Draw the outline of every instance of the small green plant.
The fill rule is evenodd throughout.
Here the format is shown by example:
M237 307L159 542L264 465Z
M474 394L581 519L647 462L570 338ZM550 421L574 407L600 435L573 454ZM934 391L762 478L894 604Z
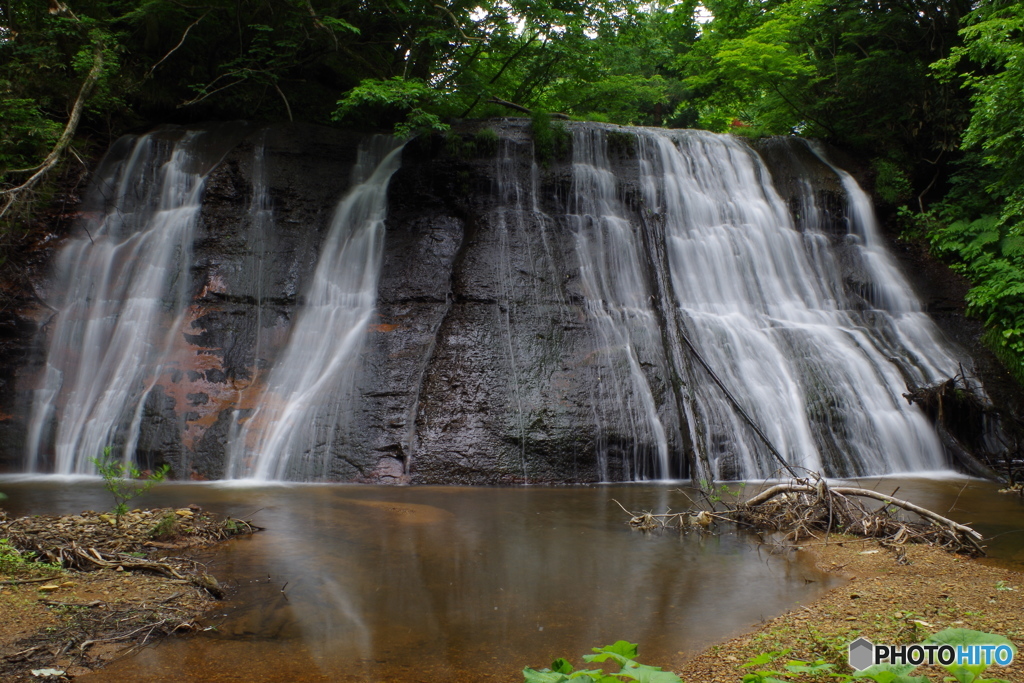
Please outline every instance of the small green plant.
M851 674L833 673L835 665L819 659L813 663L799 660L789 660L779 671L775 668L762 668L787 654L789 650L766 652L751 659L740 667L756 669L742 677L742 683L794 683L798 681L826 679L840 682L859 681L874 681L878 683L933 683L927 676L912 676L916 666L911 664L877 664ZM935 634L923 641L924 645L948 645L956 648L962 646L1009 646L1016 655L1016 647L1006 638L999 635L966 629L950 628ZM955 662L944 667L952 676L943 678L945 682L966 683L1010 683L1000 678L982 678L988 664L960 664Z
M111 457L111 447L104 447L102 458L90 458L104 480L104 488L113 496L115 503L113 510L116 520L116 524L120 528L124 516L128 511L127 502L145 493L164 480L170 471L169 464L162 465L154 471L144 475L135 464L116 460Z
M149 531L150 538L157 540L169 540L177 537L178 533L178 528L177 524L178 518L176 514L172 513L168 513L161 518Z
M716 487L713 481L702 479L698 481L700 491L705 495L706 500L715 508L715 504L725 502L729 497L734 501L738 500L744 491L746 486L746 482L740 482L735 488L731 488L726 484L721 484Z
M462 135L454 131L449 130L444 135L445 149L448 155L457 158L464 158L474 156L475 152L475 145L473 141L463 139Z
M742 683L787 683L778 677L802 674L813 679L828 677L834 678L833 670L835 665L820 659L812 663L799 660L790 660L783 667L784 671L769 670L759 668L786 654L790 651L785 649L784 651L765 653L748 661L741 668L755 668L755 670L744 675Z
M620 665L620 671L613 673L606 673L601 669L587 669L575 670L569 662L562 658L556 659L549 668L537 670L528 667L523 669L524 683L561 683L572 680L591 681L599 683L620 683L624 681L641 681L645 683L683 683L675 673L664 671L658 667L640 664L636 661L638 645L620 640L613 644L600 648L593 648L594 654L584 655L583 660L589 663L599 663L611 660Z
M571 136L564 124L559 121L553 121L549 112L537 111L531 115L531 131L533 136L535 157L545 167L554 159L565 156L570 148Z
M30 552L21 552L11 545L9 539L0 539L0 573L9 576L26 573L53 572L61 571L61 566L32 560L36 556Z
M872 165L875 171L875 190L880 199L891 205L896 205L909 199L912 195L912 185L906 174L898 164L886 159L877 158L872 161Z
M474 144L476 153L480 156L485 157L492 157L497 154L499 146L499 138L497 134L493 129L488 127L478 130L474 135Z

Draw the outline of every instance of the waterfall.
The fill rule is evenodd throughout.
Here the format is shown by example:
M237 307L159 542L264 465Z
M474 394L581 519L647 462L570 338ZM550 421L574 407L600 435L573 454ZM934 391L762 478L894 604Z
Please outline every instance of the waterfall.
M49 342L41 387L35 393L28 424L27 471L48 470L63 474L95 472L91 459L100 456L106 446L119 446L129 459L134 453L147 392L162 363L188 301L189 265L193 234L201 204L205 176L226 150L209 140L211 133L166 129L139 137L125 137L117 142L97 172L92 193L75 233L57 255L55 291L62 296L52 304L56 312L48 324Z
M405 148L393 139L294 126L253 132L240 126L192 132L169 128L117 141L98 170L75 233L62 245L44 295L55 312L41 327L47 360L25 380L34 394L25 427L28 472L93 473L91 461L107 446L146 465L169 461L178 477L278 480L333 480L483 483L756 478L779 473L775 451L791 465L839 477L942 469L948 461L930 420L903 393L954 376L965 358L945 340L884 245L867 193L816 144L791 137L752 145L730 135L571 123L572 156L538 164L524 121L473 123L479 140L500 129L494 151L423 137ZM338 181L348 173L352 180L338 199Z
M937 469L943 467L942 447L923 414L904 399L907 371L923 383L956 373L956 361L916 303L912 291L878 245L868 203L850 176L840 173L850 206L850 239L861 239L872 290L879 293L877 307L858 311L838 284L838 255L818 225L805 219L802 233L772 184L771 174L757 155L739 139L694 131L682 132L643 131L639 138L644 204L664 227L673 289L689 339L790 464L843 476ZM763 476L778 471L762 444L720 390L695 368L687 381L693 415L692 434L715 478ZM810 195L802 198L808 215L822 215Z
M255 410L245 418L230 443L227 478L322 480L329 475L331 449L349 441L350 413L354 408L356 378L363 341L375 306L381 258L388 182L401 161L401 148L392 138L377 136L360 148L357 162L352 172L352 187L337 205L318 259L313 279L285 347L273 366Z

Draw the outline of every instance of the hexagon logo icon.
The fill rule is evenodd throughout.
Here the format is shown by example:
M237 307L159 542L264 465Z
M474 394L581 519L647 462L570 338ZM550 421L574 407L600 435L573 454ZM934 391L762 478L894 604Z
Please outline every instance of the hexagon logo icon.
M874 644L862 636L849 644L848 653L848 664L855 670L859 671L868 668L874 664Z

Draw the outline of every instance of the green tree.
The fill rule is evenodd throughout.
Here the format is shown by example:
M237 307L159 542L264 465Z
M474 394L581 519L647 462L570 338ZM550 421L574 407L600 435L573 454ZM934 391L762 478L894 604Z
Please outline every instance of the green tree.
M975 286L967 294L968 312L983 320L987 329L985 340L1020 382L1024 383L1024 112L1019 105L1024 82L1024 2L986 2L965 17L960 34L964 43L953 48L949 57L933 64L939 80L961 84L970 95L970 117L962 138L963 159L942 202L919 219L928 227L927 235L934 252L950 261L952 267L967 276Z
M930 4L911 0L881 0L866 5L845 0L707 0L714 17L693 49L678 60L678 67L700 100L700 125L713 130L761 134L787 134L793 132L823 138L866 157L883 157L900 167L920 190L935 188L936 170L945 172L944 159L956 148L967 108L955 82L942 83L930 77L930 64L947 56L960 39L957 33L959 19L971 9L970 0L944 0Z
M981 163L996 171L990 177L991 181L984 189L1002 202L1001 221L1015 235L1023 234L1024 224L1024 110L1021 106L1021 98L1024 91L1024 2L1002 2L984 3L967 16L962 30L963 44L954 48L950 57L940 61L935 66L943 80L954 81L961 75L964 87L970 90L972 105L969 123L963 135L963 146L980 152Z

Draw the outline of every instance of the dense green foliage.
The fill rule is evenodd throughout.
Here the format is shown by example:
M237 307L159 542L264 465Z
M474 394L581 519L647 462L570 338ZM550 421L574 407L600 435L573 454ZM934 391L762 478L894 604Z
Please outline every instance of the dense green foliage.
M927 235L936 253L947 258L952 268L968 277L975 285L967 294L968 312L984 320L989 330L988 343L999 352L1009 369L1024 382L1024 365L1020 364L1024 356L1024 236L1017 225L993 215L984 215L974 220L961 219L945 222L938 220Z
M659 123L680 94L670 79L669 64L697 36L689 5L676 12L656 3L641 10L636 0L502 0L438 3L427 0L212 0L185 4L170 0L72 0L66 5L54 0L49 3L9 2L0 5L0 61L4 66L3 138L0 142L0 162L6 170L28 167L55 141L97 51L103 52L103 75L88 95L87 125L95 131L174 120L185 121L215 118L294 119L326 123L334 116L380 127L403 121L409 112L430 117L481 116L509 111L489 102L493 97L528 107L595 115L616 121Z
M453 118L534 113L540 160L557 154L558 125L543 125L545 111L613 123L679 127L694 126L746 135L799 134L823 138L865 159L875 176L876 196L919 228L930 243L976 284L969 309L989 324L989 340L1011 366L1024 367L1020 240L1024 219L1024 0L919 0L681 0L317 0L47 0L0 0L0 216L14 198L29 198L59 160L90 155L123 131L162 123L241 118L259 121L291 120L390 129L402 135L445 128Z
M664 671L660 668L637 663L637 645L621 640L613 644L600 648L593 648L593 654L583 656L584 661L592 664L610 661L619 665L619 672L606 672L602 669L585 669L575 670L571 663L561 658L554 661L550 668L535 670L528 667L523 669L524 683L565 683L572 680L589 681L593 683L624 683L630 681L639 681L643 683L681 683L680 678L671 672Z

